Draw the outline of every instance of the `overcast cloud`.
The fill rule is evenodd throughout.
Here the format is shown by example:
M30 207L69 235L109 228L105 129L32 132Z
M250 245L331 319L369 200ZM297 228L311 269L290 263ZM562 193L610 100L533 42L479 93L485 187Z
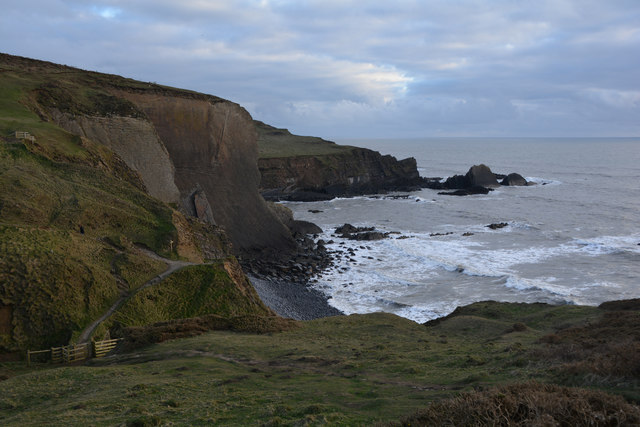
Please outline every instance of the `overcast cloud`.
M214 94L242 104L256 119L300 133L332 138L361 137L474 136L640 136L640 0L492 0L392 1L180 0L10 0L3 5L0 20L0 51Z

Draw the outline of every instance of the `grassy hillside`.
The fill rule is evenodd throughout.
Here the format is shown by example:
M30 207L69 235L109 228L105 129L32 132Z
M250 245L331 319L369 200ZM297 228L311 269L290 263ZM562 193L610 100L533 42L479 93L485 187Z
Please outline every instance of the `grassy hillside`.
M249 283L243 288L230 275L230 269L239 268L233 258L211 264L187 267L171 276L157 286L147 288L139 292L124 305L112 319L125 326L142 326L173 319L180 319L201 316L211 312L223 317L230 317L247 314L262 315L269 315L273 313L263 304Z
M139 117L143 114L126 100L110 95L106 88L123 88L137 90L152 86L158 91L176 91L146 83L0 54L0 354L66 344L124 294L131 292L166 269L166 264L144 254L138 247L145 247L167 258L184 258L198 262L207 259L227 256L229 249L226 239L219 229L186 219L171 207L147 195L140 177L109 149L90 140L68 133L48 120L42 109L54 107L61 112L106 117L112 115ZM204 281L217 267L221 275L225 273L222 267L211 266L208 270L191 269L185 280ZM14 138L16 130L29 132L36 140ZM182 316L171 312L167 316Z
M305 322L293 330L270 335L219 331L149 346L144 349L76 367L44 368L28 372L12 371L8 364L0 375L6 375L0 405L7 425L40 424L163 425L172 423L194 425L369 425L404 420L406 425L421 425L419 419L433 420L434 411L409 415L433 402L440 402L434 413L449 416L457 401L468 402L454 410L460 421L468 411L479 411L491 425L491 414L507 414L510 402L520 402L528 412L521 419L568 396L577 412L564 419L568 426L583 417L601 416L601 425L616 425L605 419L629 420L640 416L639 409L607 394L594 394L584 389L548 388L545 383L596 388L639 401L638 386L640 375L634 371L599 371L595 365L588 366L595 354L575 342L572 357L549 356L577 336L611 326L609 317L639 316L637 311L615 312L591 307L477 303L442 320L425 326L388 314L353 315ZM637 330L631 334L627 328L602 341L611 344L640 338ZM451 402L441 400L456 397L461 392L485 390L490 394L493 386L523 384L491 394L464 395ZM543 424L543 412L538 413L538 423ZM584 365L576 370L578 361Z
M5 138L0 143L0 304L9 307L12 313L11 332L0 335L0 351L11 351L27 347L65 344L75 331L81 328L105 310L120 294L116 277L112 272L115 262L129 286L134 287L162 272L165 264L137 254L134 244L141 244L170 257L169 242L178 239L170 208L148 197L138 188L106 171L97 170L83 162L57 161L31 151L22 143ZM78 146L76 158L88 157L92 154Z

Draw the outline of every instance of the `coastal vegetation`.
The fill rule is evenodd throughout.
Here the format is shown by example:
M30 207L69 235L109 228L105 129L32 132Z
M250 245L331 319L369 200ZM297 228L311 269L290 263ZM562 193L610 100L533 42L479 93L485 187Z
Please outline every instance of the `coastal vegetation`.
M294 242L284 225L258 195L254 124L238 106L218 98L0 54L0 420L3 425L306 425L555 424L631 425L639 423L640 303L636 300L606 303L600 307L482 302L459 308L446 317L422 324L389 314L376 313L297 321L276 316L260 299L242 270L231 241L249 245L282 238L271 249L276 253ZM179 155L197 139L204 151L179 158L182 168L171 180L182 180L188 191L170 202L150 195L145 176L113 148L72 129L77 123L96 125L95 135L129 119L148 123L135 128L155 137L160 133ZM81 333L121 300L117 310L97 327L93 335L123 338L117 354L76 365L53 365L44 360L29 367L20 359L24 351L77 342ZM369 171L339 158L359 151L310 137L293 137L287 132L263 125L274 135L275 145L260 148L263 158L324 157L321 161L365 177ZM412 175L416 162L386 159L379 172L406 167L399 177ZM191 173L188 161L201 161L219 174ZM210 138L209 125L227 137L225 144ZM51 118L52 111L62 113L69 130ZM197 129L199 115L218 118ZM215 212L224 224L203 221ZM194 134L173 125L191 123ZM244 185L248 175L256 179L252 186ZM180 268L168 268L169 261L180 262ZM188 181L190 175L198 175L203 181ZM172 197L172 188L157 191ZM227 117L237 120L227 128ZM236 139L247 145L238 149Z
M601 420L593 425L624 425L640 421L639 409L627 401L638 402L638 352L626 352L626 362L615 349L638 342L637 303L631 311L591 307L483 302L460 308L445 318L422 325L396 316L382 313L334 317L279 325L283 332L260 328L226 326L212 319L173 324L174 336L186 336L185 323L191 323L195 337L171 340L170 324L164 324L164 334L152 332L163 325L129 330L138 341L126 352L82 366L54 367L43 365L29 371L15 364L4 364L0 372L5 378L0 405L6 424L53 424L134 425L196 424L244 425L429 425L449 420L449 424L494 424L507 417L513 421L553 424L578 425L584 420ZM205 332L204 323L217 330ZM606 366L597 360L611 360ZM147 328L146 341L140 340ZM162 343L149 344L154 339Z
M134 294L136 290L166 269L167 265L158 257L149 257L145 249L169 259L181 259L198 263L221 260L202 267L194 266L179 274L185 282L201 283L201 292L228 290L239 276L229 277L230 266L239 269L226 236L220 228L186 216L177 211L177 205L165 203L149 195L140 174L107 146L62 128L47 114L50 108L74 116L93 116L101 118L112 116L140 117L144 114L129 101L108 92L114 87L133 91L150 88L159 93L170 89L109 75L88 72L54 64L1 54L0 71L0 319L0 360L19 357L27 349L37 349L74 343L80 332L121 298ZM212 312L246 314L243 309L253 304L259 310L268 311L254 294L252 299L242 294L243 305L231 297L225 312L220 306L204 305L189 316ZM183 306L167 303L162 316L153 317L153 321L184 317ZM106 334L110 322L99 328L98 333ZM139 299L133 298L127 306L138 304ZM173 279L162 285L170 288ZM147 289L145 295L159 291Z

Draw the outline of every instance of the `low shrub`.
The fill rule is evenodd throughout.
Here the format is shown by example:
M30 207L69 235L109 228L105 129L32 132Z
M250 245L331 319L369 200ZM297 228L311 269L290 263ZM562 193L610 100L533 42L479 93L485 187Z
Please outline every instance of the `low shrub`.
M434 403L425 409L390 425L395 426L510 426L518 425L537 426L577 426L581 425L600 426L637 425L640 421L640 407L628 403L621 397L598 391L532 382L498 387L484 391L465 393L456 397Z

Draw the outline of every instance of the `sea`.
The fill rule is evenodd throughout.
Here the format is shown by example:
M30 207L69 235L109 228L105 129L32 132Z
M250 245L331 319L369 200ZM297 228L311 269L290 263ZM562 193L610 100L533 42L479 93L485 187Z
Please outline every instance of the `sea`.
M345 198L319 202L287 203L296 218L317 223L324 231L319 237L325 241L329 250L345 253L333 267L315 278L312 286L327 295L329 304L346 313L389 312L421 323L450 313L457 307L484 300L564 304L597 305L605 301L640 297L640 138L426 138L407 139L342 140L338 143L369 148L398 158L415 157L421 176L446 178L455 174L465 174L472 165L485 164L495 173L505 174L517 172L536 185L521 187L501 187L486 195L458 196L439 195L437 190L425 189L415 192ZM374 228L390 234L388 238L376 241L351 241L335 236L335 228L346 223ZM490 229L487 224L508 223L504 228Z

